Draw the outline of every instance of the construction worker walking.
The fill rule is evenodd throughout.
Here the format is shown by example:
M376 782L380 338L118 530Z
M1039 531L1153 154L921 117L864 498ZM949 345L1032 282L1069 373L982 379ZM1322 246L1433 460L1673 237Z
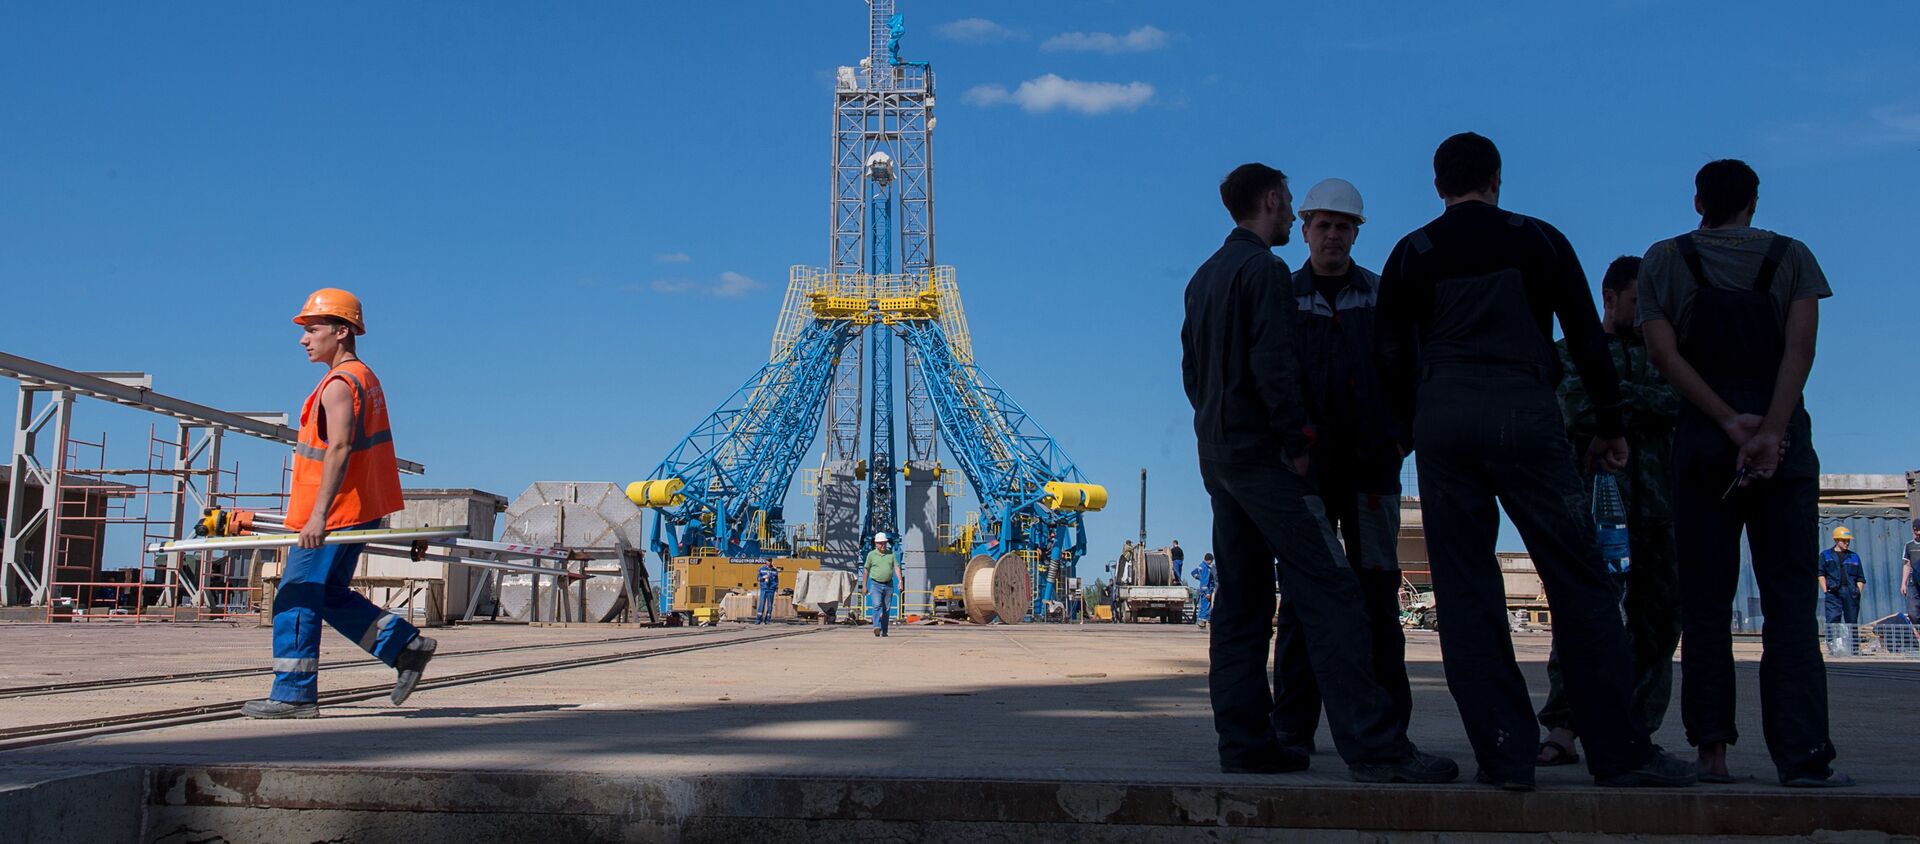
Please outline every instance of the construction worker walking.
M1920 518L1912 522L1913 539L1904 545L1903 560L1900 582L1902 594L1905 600L1905 610L1909 624L1920 623ZM1920 642L1915 642L1916 647L1920 647Z
M1642 263L1638 318L1655 365L1686 400L1675 430L1673 487L1682 607L1682 714L1703 780L1732 783L1726 748L1738 738L1735 716L1736 675L1728 613L1742 567L1738 545L1743 529L1750 545L1751 567L1766 612L1760 680L1763 732L1781 783L1802 788L1851 785L1851 779L1831 769L1836 753L1829 737L1826 677L1817 640L1816 594L1806 588L1814 579L1816 558L1805 552L1817 545L1818 460L1802 395L1814 358L1820 300L1832 292L1811 251L1793 239L1752 227L1760 179L1744 161L1724 160L1707 163L1696 175L1695 210L1701 214L1701 228L1651 246Z
M756 623L764 624L770 621L778 587L778 571L770 561L763 564L757 572L758 597L756 613Z
M1215 567L1214 558L1211 553L1206 553L1195 572L1196 592L1196 622L1200 629L1206 629L1211 617L1215 586Z
M1831 533L1833 546L1820 552L1819 583L1824 597L1823 616L1828 626L1828 639L1833 645L1832 650L1841 653L1857 653L1859 614L1865 587L1863 564L1859 554L1851 550L1852 531L1844 526L1836 526Z
M885 532L874 535L874 548L867 553L864 565L869 597L872 602L873 628L876 637L889 637L890 616L895 593L898 573L898 557L891 549L890 538Z
M435 651L436 641L423 636L410 622L385 611L348 587L364 544L323 544L329 531L374 529L383 517L403 507L385 394L376 375L356 354L357 336L366 333L361 303L352 293L332 288L315 291L292 321L302 327L301 343L309 360L328 369L303 406L284 523L299 533L298 546L289 553L274 601L274 681L269 698L247 702L241 712L252 718L305 718L317 716L320 623L324 621L399 673L390 700L397 706L407 699Z
M1612 581L1602 558L1555 398L1559 366L1551 331L1557 317L1593 404L1598 428L1582 462L1604 461L1609 471L1624 468L1629 454L1620 413L1620 393L1582 267L1568 240L1553 225L1497 207L1503 178L1498 150L1486 137L1466 132L1444 140L1434 155L1435 188L1446 207L1442 215L1399 240L1384 267L1379 302L1381 373L1397 419L1414 421L1407 446L1415 449L1435 596L1445 618L1439 628L1446 676L1480 766L1479 781L1510 790L1532 790L1540 729L1510 639L1505 592L1495 554L1500 504L1518 529L1545 587L1575 718L1587 740L1589 773L1603 786L1685 786L1696 781L1690 764L1657 751L1631 707L1631 655Z
M1218 586L1209 633L1209 689L1223 773L1280 773L1307 769L1310 757L1280 744L1272 723L1273 699L1268 664L1275 609L1276 571L1307 633L1308 660L1327 705L1329 729L1353 779L1364 782L1449 782L1459 775L1452 760L1419 752L1407 738L1388 695L1376 682L1360 587L1327 525L1324 506L1308 485L1310 426L1302 397L1300 367L1292 337L1296 307L1287 266L1269 250L1288 241L1294 216L1285 174L1252 162L1234 169L1221 183L1219 196L1236 225L1222 244L1194 273L1184 293L1185 317L1181 332L1183 386L1193 411L1201 477L1211 499Z
M1373 361L1378 276L1354 262L1350 253L1365 219L1362 198L1351 182L1328 178L1311 187L1301 204L1302 237L1309 249L1308 261L1290 278L1298 315L1295 338L1309 414L1317 432L1310 450L1310 476L1358 580L1370 632L1373 675L1392 700L1394 718L1403 731L1410 721L1412 705L1399 603L1400 571L1397 554L1402 456L1397 427L1388 411ZM1306 637L1293 600L1283 594L1277 621L1274 725L1281 744L1311 754L1323 704L1308 657Z
M1621 377L1622 415L1631 456L1619 483L1627 506L1630 563L1623 606L1633 656L1633 707L1651 733L1661 728L1672 696L1672 664L1680 633L1678 577L1671 498L1672 437L1681 399L1654 367L1636 324L1640 257L1622 256L1610 264L1602 279L1602 326L1614 367ZM1548 660L1549 696L1537 715L1549 732L1540 745L1537 763L1545 767L1579 762L1572 712L1556 651ZM1592 399L1564 340L1556 344L1564 374L1556 392L1570 441L1581 447L1598 433ZM1586 479L1593 479L1593 466L1581 467Z

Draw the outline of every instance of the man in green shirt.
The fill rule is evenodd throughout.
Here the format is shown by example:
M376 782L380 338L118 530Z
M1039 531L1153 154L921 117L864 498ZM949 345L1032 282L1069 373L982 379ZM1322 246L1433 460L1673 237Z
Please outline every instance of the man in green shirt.
M883 532L875 535L873 549L867 553L864 567L868 593L874 604L873 616L874 634L878 637L888 637L890 613L896 587L898 572L898 556L892 551L888 535Z

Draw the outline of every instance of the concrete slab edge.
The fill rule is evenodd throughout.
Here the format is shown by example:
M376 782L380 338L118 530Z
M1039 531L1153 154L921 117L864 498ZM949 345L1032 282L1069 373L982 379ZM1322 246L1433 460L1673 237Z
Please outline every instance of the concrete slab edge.
M109 844L140 842L145 822L146 795L150 793L145 769L132 766L47 766L7 766L2 771L6 785L0 785L0 844L28 844L32 842L101 842Z
M1571 789L1512 794L1481 788L1287 784L1276 780L1235 782L1090 782L1030 779L826 775L817 777L749 775L658 777L539 771L455 771L227 766L150 768L149 806L172 817L198 810L261 809L596 817L615 823L681 829L722 821L772 821L1118 825L1143 827L1326 830L1673 836L1808 836L1827 831L1866 831L1905 836L1920 835L1920 797L1823 792Z

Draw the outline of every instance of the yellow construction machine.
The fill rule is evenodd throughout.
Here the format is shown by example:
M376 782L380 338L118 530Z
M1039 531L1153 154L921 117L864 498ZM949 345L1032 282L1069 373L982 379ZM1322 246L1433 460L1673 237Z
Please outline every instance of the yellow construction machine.
M673 559L671 581L674 587L672 609L692 621L705 621L713 618L719 607L721 599L729 593L751 594L758 590L757 579L762 560L738 560L721 556L681 556ZM780 590L792 590L796 587L797 573L802 570L819 571L818 559L785 557L773 559L772 563L778 571Z

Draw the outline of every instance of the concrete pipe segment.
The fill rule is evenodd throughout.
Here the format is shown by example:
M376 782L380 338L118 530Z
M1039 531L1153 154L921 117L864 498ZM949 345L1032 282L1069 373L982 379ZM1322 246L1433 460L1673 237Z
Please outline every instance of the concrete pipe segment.
M535 482L508 506L502 541L578 549L638 550L644 548L643 512L616 484L601 482L548 482ZM584 565L597 576L578 582L586 595L586 617L578 619L578 598L562 606L552 577L541 577L538 592L540 603L539 620L613 622L626 608L623 578L614 559L566 563L577 572ZM503 574L499 582L498 601L502 616L521 621L533 620L534 574Z

